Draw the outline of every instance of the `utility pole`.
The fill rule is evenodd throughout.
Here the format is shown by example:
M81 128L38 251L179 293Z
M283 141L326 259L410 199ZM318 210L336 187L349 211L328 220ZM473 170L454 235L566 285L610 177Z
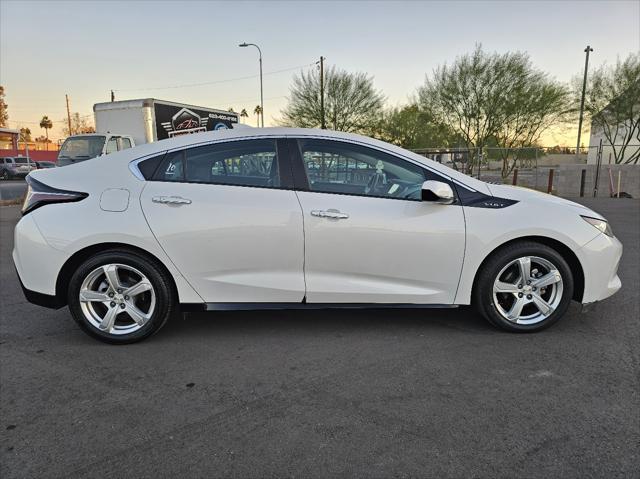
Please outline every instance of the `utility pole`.
M115 95L113 90L111 90L110 94L111 102L114 102L115 100Z
M65 94L66 102L67 115L68 119L68 123L69 135L72 135L71 126L71 119L69 105L69 99L67 94Z
M588 68L589 56L590 52L593 52L593 49L588 45L584 51L586 53L584 74L581 100L579 118L578 133L577 138L576 159L579 159L580 149L581 132L582 128L583 116L585 97L586 91L586 85Z
M324 60L325 58L321 55L319 65L320 63L320 99L321 121L321 129L326 129L325 115L324 98Z

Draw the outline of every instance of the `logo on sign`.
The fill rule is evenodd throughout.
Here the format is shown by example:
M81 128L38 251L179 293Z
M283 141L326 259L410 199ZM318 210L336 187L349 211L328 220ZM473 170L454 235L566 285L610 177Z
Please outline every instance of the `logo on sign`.
M201 117L192 111L186 108L183 108L172 117L170 122L163 122L162 127L166 130L168 135L170 138L176 136L201 132L205 132L207 128L208 117Z

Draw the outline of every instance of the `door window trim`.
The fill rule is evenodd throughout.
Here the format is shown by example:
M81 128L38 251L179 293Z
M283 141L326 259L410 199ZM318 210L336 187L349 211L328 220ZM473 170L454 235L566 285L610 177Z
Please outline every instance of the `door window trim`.
M329 137L315 136L296 136L294 137L289 137L289 147L293 173L296 186L296 190L312 193L351 196L366 198L374 198L401 201L420 202L424 202L422 199L400 198L385 196L343 192L319 191L310 189L309 179L304 165L301 141L310 140L318 140L345 144L367 149L389 155L401 162L406 162L419 168L424 172L434 175L438 181L444 182L450 185L454 193L455 199L453 205L459 204L459 201L456 188L452 179L444 176L438 172L419 163L400 156L389 151L382 149L363 143Z
M175 184L175 183L198 184L250 188L256 188L274 190L295 190L291 166L290 155L290 148L285 138L277 136L258 136L249 138L242 138L226 141L205 142L198 144L166 150L163 157L153 175L148 181ZM238 184L208 181L197 181L184 179L173 181L164 180L155 178L156 174L168 155L179 152L183 154L183 162L186 162L186 152L191 149L212 146L219 146L246 141L253 141L256 140L272 140L275 145L277 163L280 182L279 186L267 186L243 184ZM144 159L149 159L160 155L153 155ZM140 161L135 161L136 170L137 164Z

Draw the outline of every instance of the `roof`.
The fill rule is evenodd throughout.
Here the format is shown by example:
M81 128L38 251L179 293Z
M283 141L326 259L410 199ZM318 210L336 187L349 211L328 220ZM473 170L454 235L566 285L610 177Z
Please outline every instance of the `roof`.
M0 127L0 133L18 134L19 136L20 131L16 129L12 129L8 128Z

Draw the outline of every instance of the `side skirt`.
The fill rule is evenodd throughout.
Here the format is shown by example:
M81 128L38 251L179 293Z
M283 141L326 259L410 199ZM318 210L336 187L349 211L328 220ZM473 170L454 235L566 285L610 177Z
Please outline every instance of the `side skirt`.
M312 303L302 302L300 303L180 303L180 310L184 312L225 311L260 310L312 310L335 309L444 309L458 308L458 305L442 304L423 304L401 303Z

